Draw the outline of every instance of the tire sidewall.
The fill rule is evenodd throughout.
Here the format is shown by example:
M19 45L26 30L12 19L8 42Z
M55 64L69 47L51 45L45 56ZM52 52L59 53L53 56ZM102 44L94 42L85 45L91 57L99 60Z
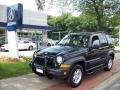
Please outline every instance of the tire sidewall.
M74 65L71 71L70 72L69 77L68 75L67 81L70 86L74 88L78 86L79 86L83 79L84 71L82 66L78 65ZM77 84L73 82L73 80L74 72L77 70L75 69L80 69L82 74L80 82Z
M29 46L29 50L33 50L33 46Z
M51 46L50 42L49 44L48 42L47 46Z
M110 71L112 69L113 65L113 58L110 56L108 56L108 58L105 69L106 71ZM110 60L112 60L112 65L110 69L108 65L108 64Z

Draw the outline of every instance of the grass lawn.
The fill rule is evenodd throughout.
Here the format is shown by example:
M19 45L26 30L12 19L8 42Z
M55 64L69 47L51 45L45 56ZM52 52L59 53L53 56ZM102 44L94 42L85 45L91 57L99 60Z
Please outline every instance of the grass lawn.
M31 70L28 63L26 62L0 62L0 79L9 78L10 77L14 77L26 74L31 73Z

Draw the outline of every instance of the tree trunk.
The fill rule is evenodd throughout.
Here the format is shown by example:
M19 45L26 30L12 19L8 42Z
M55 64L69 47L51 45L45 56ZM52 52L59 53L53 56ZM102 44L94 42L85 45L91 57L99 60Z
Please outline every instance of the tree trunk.
M94 3L93 4L95 11L96 17L97 27L97 31L100 31L101 29L102 24L101 20L102 16L100 13L102 13L98 10L100 9L98 5L97 6L95 0L90 0Z

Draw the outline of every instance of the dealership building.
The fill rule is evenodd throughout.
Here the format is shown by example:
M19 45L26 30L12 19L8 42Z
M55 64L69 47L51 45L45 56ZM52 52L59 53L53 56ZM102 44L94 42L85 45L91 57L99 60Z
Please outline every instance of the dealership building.
M21 40L27 40L37 42L37 47L39 42L42 42L42 45L46 45L47 41L47 32L51 30L52 29L49 25L48 27L47 20L47 14L39 11L32 11L24 9L24 7L21 3L15 5L9 6L0 5L0 45L7 43L8 43L9 51L9 55L14 57L18 57L19 56L18 51L18 41Z
M34 41L38 40L36 41L42 40L40 41L46 42L47 38L47 31L51 30L51 28L52 27L48 26L47 21L47 14L45 13L43 13L39 11L35 11L25 10L23 5L23 22L22 29L19 30L18 28L17 32L18 40L36 40ZM0 6L0 45L1 45L8 42L7 30L6 30L7 14L7 6L1 5Z

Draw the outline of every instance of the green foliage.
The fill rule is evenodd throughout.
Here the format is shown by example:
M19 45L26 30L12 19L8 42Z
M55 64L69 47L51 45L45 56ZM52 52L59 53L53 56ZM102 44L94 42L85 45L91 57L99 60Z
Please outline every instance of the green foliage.
M32 57L34 56L19 56L19 58L22 58L27 61L32 60Z
M80 3L80 8L82 12L83 13L88 15L92 18L96 18L94 19L95 23L94 23L98 31L99 30L103 29L103 27L108 27L107 24L108 22L106 22L105 16L106 17L110 19L110 17L114 16L114 15L120 11L120 6L119 8L120 2L119 0L82 0ZM109 21L111 20L108 20Z
M48 24L54 27L54 28L55 33L57 31L76 32L81 31L105 31L114 36L114 37L118 37L118 29L115 28L120 25L120 0L64 0L64 2L62 1L56 0L57 3L64 3L59 5L64 5L61 7L63 10L63 12L65 12L67 11L66 9L69 11L69 4L70 5L72 5L72 9L70 10L76 11L76 10L81 12L80 16L78 17L74 17L70 14L64 14L64 13L60 16L58 17L54 17L48 18ZM53 37L51 33L48 35L51 36L54 38L54 34ZM68 7L68 8L67 8L64 7ZM54 3L54 0L53 1Z
M27 62L0 62L0 79L9 78L10 77L14 77L26 74L31 73L31 68L30 70L29 66Z

